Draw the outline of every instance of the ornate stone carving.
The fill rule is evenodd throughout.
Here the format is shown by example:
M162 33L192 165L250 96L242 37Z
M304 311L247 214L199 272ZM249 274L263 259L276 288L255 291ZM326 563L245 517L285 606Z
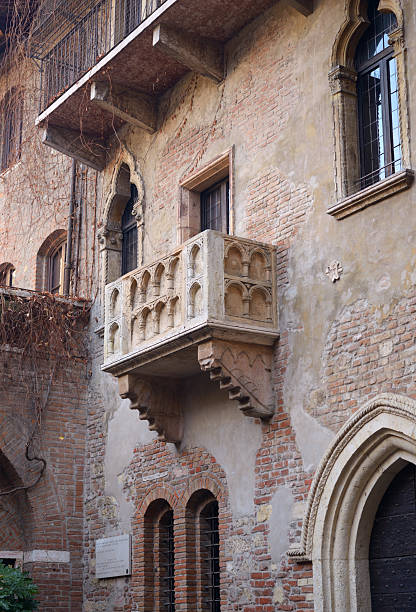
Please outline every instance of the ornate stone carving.
M120 397L131 399L131 409L139 410L139 418L149 422L149 430L158 432L158 439L165 442L177 443L181 441L183 433L183 415L179 400L180 395L177 383L168 379L160 378L145 379L131 374L126 374L118 378Z
M411 422L413 432L416 425L416 401L403 396L392 394L381 394L366 402L364 406L350 417L338 433L323 457L316 472L309 492L306 512L303 521L302 533L300 545L289 549L288 554L294 558L312 560L312 550L313 538L316 520L324 489L330 475L343 451L349 446L351 450L351 455L357 455L359 445L354 440L365 426L379 415L383 414L390 415L385 424L389 421L393 431L396 417L406 419ZM328 500L326 498L323 503L327 504ZM371 434L375 433L371 430Z
M361 0L347 0L346 5L346 15L345 20L337 36L332 53L332 68L329 74L329 82L332 95L335 154L336 202L327 212L340 219L382 199L391 194L389 190L376 190L372 192L369 199L365 196L361 199L360 165L356 93L356 74L353 64L357 43L369 25L366 12L367 3ZM405 45L403 23L403 11L399 0L380 0L379 10L383 12L393 12L397 19L398 27L390 36L389 44L393 46L397 64L399 99L399 109L402 155L402 165L404 169L410 168L409 127L407 96ZM394 183L396 190L407 187L408 183L405 179Z
M330 71L329 76L330 88L333 95L340 93L346 93L352 95L356 98L356 90L357 74L355 70L348 68L344 66L336 66Z
M100 245L102 249L121 251L122 239L122 232L117 229L113 229L107 226L101 227L98 231L98 240Z
M238 403L243 413L251 417L268 418L274 413L271 373L273 345L278 336L275 261L275 247L248 240L229 236L208 230L191 239L171 253L108 284L105 290L104 370L124 380L120 392L131 399L134 405L159 433L161 439L178 442L181 437L179 423L181 416L175 397L172 379L179 380L196 374L199 368L206 372Z
M343 271L343 267L339 261L333 260L326 269L325 272L326 275L329 276L330 280L334 283L338 280L339 280Z
M271 347L259 346L227 341L215 340L203 343L198 346L198 360L202 371L209 372L211 380L219 383L220 389L227 391L230 399L238 402L240 409L245 415L264 419L272 416L274 412L274 405L271 376L272 362L273 353Z

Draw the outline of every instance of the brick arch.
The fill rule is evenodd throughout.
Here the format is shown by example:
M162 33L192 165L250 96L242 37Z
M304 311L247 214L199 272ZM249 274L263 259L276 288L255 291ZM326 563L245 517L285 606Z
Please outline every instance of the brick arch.
M176 513L184 508L181 500L174 488L167 484L159 485L149 488L138 507L136 513L136 517L143 519L151 503L160 499L167 502Z
M212 493L219 503L224 504L228 499L226 491L219 480L212 475L206 475L202 476L196 476L191 479L182 495L181 499L183 507L187 507L189 501L193 494L201 490L207 490Z

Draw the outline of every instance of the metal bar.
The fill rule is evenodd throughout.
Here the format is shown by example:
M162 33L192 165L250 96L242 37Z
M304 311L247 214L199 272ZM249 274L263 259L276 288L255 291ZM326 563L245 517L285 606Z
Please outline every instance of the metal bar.
M49 51L42 58L42 66L49 78L41 78L42 97L44 108L59 94L60 95L74 83L102 57L139 25L146 18L167 0L155 0L143 10L142 0L127 0L123 3L116 3L116 8L112 12L110 0L101 0L86 14L79 18L78 23ZM54 15L58 23L55 28L55 36L59 29L59 25L66 16L62 15L59 22L59 15Z

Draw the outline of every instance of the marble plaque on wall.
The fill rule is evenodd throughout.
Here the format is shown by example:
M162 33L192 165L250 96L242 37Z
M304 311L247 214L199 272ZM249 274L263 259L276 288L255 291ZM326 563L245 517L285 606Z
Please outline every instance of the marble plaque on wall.
M128 533L122 535L99 539L96 540L96 578L104 578L124 576L131 574L131 537Z

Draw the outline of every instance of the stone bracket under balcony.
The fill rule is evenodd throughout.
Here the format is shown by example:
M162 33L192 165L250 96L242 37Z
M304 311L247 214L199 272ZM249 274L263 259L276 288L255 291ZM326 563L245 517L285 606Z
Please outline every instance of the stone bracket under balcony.
M151 96L129 89L119 87L108 81L93 81L91 85L90 94L90 100L113 115L134 126L139 127L150 133L154 133L156 129L157 111L155 102Z
M239 407L245 415L265 419L270 418L274 411L271 370L274 343L278 337L275 259L275 250L272 246L207 230L189 240L168 255L148 265L133 271L106 286L104 347L105 357L103 369L118 378L122 397L131 398L132 405L164 441L178 442L182 439L183 417L180 402L182 384L188 378L204 371Z
M159 24L153 31L153 46L164 53L168 55L191 70L218 82L222 81L224 77L224 48L222 44L214 40L190 34L163 24Z
M270 418L274 412L271 375L273 353L272 346L259 346L238 342L213 339L197 345L197 362L202 372L209 373L211 381L228 394L229 399L236 401L239 408L247 416L264 419ZM181 403L182 379L126 373L118 377L120 397L131 400L131 408L138 410L140 419L149 421L149 430L158 432L159 440L179 444L183 435L183 413ZM175 359L181 359L180 353Z

